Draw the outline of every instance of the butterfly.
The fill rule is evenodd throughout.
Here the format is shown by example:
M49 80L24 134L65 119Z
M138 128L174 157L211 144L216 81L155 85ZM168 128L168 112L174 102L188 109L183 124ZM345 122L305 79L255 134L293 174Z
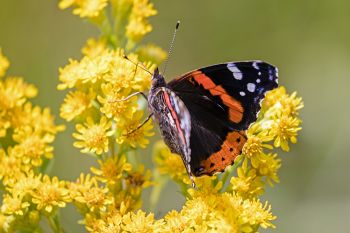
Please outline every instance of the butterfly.
M147 98L143 92L134 94L141 94L147 99L149 109L151 113L147 120L152 116L158 123L162 137L172 152L180 155L194 187L193 176L212 175L218 172L223 172L225 168L233 164L237 156L241 154L243 147L247 140L246 131L252 123L254 123L261 108L261 103L268 91L278 87L278 69L272 65L261 61L245 61L241 62L231 62L214 65L194 70L166 83L165 79L156 68L152 76L152 84Z

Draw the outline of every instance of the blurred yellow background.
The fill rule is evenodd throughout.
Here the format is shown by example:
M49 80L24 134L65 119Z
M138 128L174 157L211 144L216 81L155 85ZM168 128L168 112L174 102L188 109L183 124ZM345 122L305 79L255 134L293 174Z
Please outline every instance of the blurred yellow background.
M349 174L350 156L349 132L350 106L349 76L350 60L350 2L343 0L287 0L283 1L273 0L167 1L154 1L159 14L151 19L155 30L145 38L167 49L177 19L182 21L172 57L166 75L168 79L195 68L225 61L256 59L267 61L279 67L280 81L291 92L295 90L304 98L305 106L301 113L303 125L298 144L292 146L291 153L283 155L283 165L280 171L281 183L274 188L269 188L263 197L273 205L273 213L279 217L274 223L277 227L276 232L349 232L350 196ZM26 1L0 0L0 46L11 62L8 74L24 76L25 80L36 85L39 89L39 95L33 102L42 106L49 106L57 117L57 122L66 123L58 117L60 104L63 100L65 93L57 91L58 77L58 67L62 67L68 62L68 58L79 58L81 49L88 37L99 35L91 25L71 14L70 10L60 11L55 0L36 0ZM72 123L67 130L59 135L55 143L56 157L51 173L67 180L75 179L82 171L87 172L93 160L72 147ZM179 209L184 202L175 184L169 184L162 196L156 216L161 216L172 208ZM80 219L71 206L62 213L63 225L73 226L68 232L84 232L83 228L75 222ZM150 153L146 150L142 159L150 166L152 165Z

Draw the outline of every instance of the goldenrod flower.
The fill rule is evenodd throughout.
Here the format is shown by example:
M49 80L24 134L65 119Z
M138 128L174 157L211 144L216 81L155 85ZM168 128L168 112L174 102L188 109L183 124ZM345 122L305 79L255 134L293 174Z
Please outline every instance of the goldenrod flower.
M80 91L77 91L73 92L69 92L66 97L63 104L61 105L60 112L60 116L65 119L65 120L70 121L82 114L92 106L91 102L94 97L94 93L90 92L89 94L85 94L85 93Z
M264 148L271 149L273 149L272 145L265 143L271 141L275 138L267 133L270 131L266 130L262 130L259 132L260 128L260 124L253 124L249 129L247 135L248 139L245 145L244 145L242 153L249 158L253 158L253 157L262 153Z
M184 218L180 213L174 210L173 210L169 212L164 216L164 220L166 223L163 227L162 231L168 233L178 233L185 232L190 230L187 224L186 225L186 221Z
M46 144L53 142L54 136L50 134L41 135L38 131L34 131L30 126L20 128L16 129L13 135L13 138L18 144L13 147L13 154L16 154L17 157L21 158L24 164L31 164L34 166L40 166L42 163L42 155L49 159L53 157L53 147Z
M272 124L272 127L270 133L272 135L276 135L276 138L274 142L274 146L276 147L280 147L285 151L289 151L289 148L288 141L292 141L290 142L295 143L297 142L297 137L296 139L297 134L301 129L300 125L301 121L297 118L283 115L279 117L281 118L276 119L274 124Z
M38 132L51 134L52 136L64 130L66 126L62 125L56 125L54 121L55 117L51 114L50 109L48 108L41 109L40 107L36 106L32 108L30 103L25 108L25 112L27 112L30 117L31 122L30 122L35 131L39 131Z
M145 148L149 141L146 137L149 137L154 135L154 131L150 131L153 129L152 121L150 120L141 127L142 128L137 129L137 128L141 123L141 119L143 116L143 111L137 111L133 116L131 120L124 123L119 124L118 127L123 130L121 130L121 136L116 139L117 143L122 144L126 144L132 147L132 148L136 148L138 146L142 147L140 148Z
M139 59L143 61L149 61L158 65L159 65L167 58L167 54L163 49L156 45L151 43L141 46L136 51L139 56Z
M25 102L27 98L32 98L36 96L37 94L37 90L33 85L25 83L22 78L16 77L10 77L0 82L0 112L3 111L7 110L16 106L20 106Z
M13 195L5 194L3 197L1 209L1 212L8 215L19 215L23 216L27 211L30 204L29 202L23 200L23 196L18 194Z
M105 114L109 118L113 118L117 122L128 120L130 120L137 108L137 103L136 101L137 97L134 97L128 100L124 101L117 101L126 97L130 92L126 89L117 89L113 84L107 83L109 84L102 84L101 89L104 95L97 97L98 101L102 104L100 111Z
M126 33L127 37L131 39L132 41L136 41L136 42L142 39L145 35L151 31L152 31L152 26L147 22L138 18L131 18L131 19L128 25L127 24Z
M264 188L264 184L261 180L261 176L260 178L256 173L256 170L252 169L248 171L242 167L238 167L237 170L237 177L232 177L230 181L231 185L231 189L238 195L244 198L248 198L255 197L261 195L264 191L263 186Z
M271 207L266 201L264 205L257 199L253 199L255 200L241 200L241 208L240 218L242 222L245 222L242 227L242 231L245 232L251 232L255 229L258 229L259 226L265 229L269 227L274 228L276 227L270 222L276 219L276 216L273 216L271 212Z
M290 95L287 94L285 87L281 86L280 87L273 90L269 92L264 100L263 105L263 109L267 110L268 108L269 112L271 112L277 114L282 113L285 115L289 115L293 117L297 116L300 109L304 107L304 105L301 97L296 97L296 92L294 92Z
M50 179L50 177L46 175L42 179L42 183L37 188L33 190L32 195L32 202L37 205L37 209L46 211L47 213L51 213L56 207L60 208L65 207L67 202L70 202L69 191L66 187L66 182L58 180L58 178L54 177Z
M103 153L108 151L109 137L113 135L114 131L110 130L112 123L111 121L108 121L106 117L101 117L100 122L95 124L91 117L88 117L86 122L84 125L78 124L76 125L76 129L79 133L73 133L73 137L81 141L75 141L74 146L78 148L82 148L81 153L95 153L99 155Z
M29 167L24 165L22 162L22 159L18 157L14 154L12 149L9 149L9 153L7 156L3 149L0 149L0 179L5 186L16 183L20 178L22 174L22 172L25 172L29 170Z
M149 0L136 0L133 2L133 6L129 18L129 22L127 26L126 27L126 36L131 40L135 42L137 42L143 38L145 34L146 34L152 30L152 26L147 22L147 18L156 14L158 12L154 9L153 4L152 4L147 1Z
M76 7L73 11L73 14L79 15L82 18L86 17L90 18L97 17L101 12L107 5L108 0L61 0L59 4L60 9L65 9L74 5Z
M124 172L129 172L132 168L131 164L127 162L126 158L124 155L117 157L111 157L104 161L100 160L98 160L99 166L100 164L100 169L93 167L91 167L91 171L96 175L96 179L97 179L105 183L114 184L117 182L119 182L122 177Z
M152 232L160 232L160 228L163 224L162 220L155 221L154 216L152 213L147 215L142 211L140 210L135 213L131 212L130 212L123 216L123 223L122 228L124 232L132 233L133 232L145 232L143 233Z
M145 69L151 72L155 68L150 62L146 63L140 64L138 58L135 54L128 54L128 59L124 59L124 51L118 48L114 53L114 58L110 65L110 72L104 76L104 80L113 84L116 89L125 88L123 89L138 91L143 91L149 88L151 83L151 76Z
M89 174L85 175L81 174L78 180L74 183L70 183L69 186L70 194L72 199L75 204L83 213L99 211L102 212L106 211L108 205L112 205L113 201L112 197L107 194L108 190L109 189L105 188L99 187L98 183L95 177L93 177Z
M265 176L267 180L267 181L272 187L273 183L271 182L275 182L278 183L279 179L277 173L279 169L281 166L281 159L277 158L277 154L266 154L262 153L252 158L251 161L252 166L255 168L260 176Z
M85 217L85 222L86 228L89 232L98 233L113 233L122 232L121 223L122 225L122 216L118 211L114 211L102 216L102 218L98 219L95 218L91 215L87 214Z
M22 172L16 175L17 179L17 181L12 183L9 183L7 189L12 195L19 195L25 197L23 196L31 195L33 191L34 190L38 189L39 186L42 185L42 174L37 175L36 176L32 170L27 172Z
M2 50L0 47L0 78L2 78L5 74L10 64L8 59L3 55Z
M83 70L82 70L78 61L77 60L69 59L69 64L62 68L59 68L59 80L63 83L58 84L57 89L59 90L63 90L67 88L71 88L75 86L77 83L81 82L80 78L83 74Z
M100 55L107 49L107 45L105 40L101 39L95 40L97 39L91 38L89 39L88 39L85 46L83 47L81 51L83 55L90 57L92 57L92 58Z
M130 193L130 195L135 197L140 195L142 190L148 187L152 184L151 179L151 171L149 170L145 170L144 166L140 165L137 170L129 172L126 178L125 183L127 189Z

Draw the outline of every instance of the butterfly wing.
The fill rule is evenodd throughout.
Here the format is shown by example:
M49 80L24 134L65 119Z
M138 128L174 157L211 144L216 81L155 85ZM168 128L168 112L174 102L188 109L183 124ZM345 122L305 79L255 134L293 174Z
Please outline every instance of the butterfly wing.
M257 118L257 115L260 110L262 101L267 91L271 90L277 87L277 68L264 62L258 61L249 61L245 62L233 62L215 65L199 69L188 73L177 79L170 82L168 86L185 104L191 116L191 134L190 138L191 158L191 170L194 175L198 176L206 174L211 175L219 171L223 171L227 166L232 164L235 158L240 154L246 140L245 131Z

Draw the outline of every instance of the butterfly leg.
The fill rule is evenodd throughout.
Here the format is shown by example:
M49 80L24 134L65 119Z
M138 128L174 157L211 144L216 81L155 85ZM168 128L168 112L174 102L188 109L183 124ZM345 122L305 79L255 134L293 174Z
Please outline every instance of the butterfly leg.
M112 103L125 101L137 95L140 95L144 97L147 102L148 100L148 99L146 95L142 92L136 92L122 99L108 101L110 102L108 103Z
M139 129L149 121L153 115L153 113L151 113L141 124L137 126L138 127L130 131L126 134L123 136L126 136L132 133L133 133Z

